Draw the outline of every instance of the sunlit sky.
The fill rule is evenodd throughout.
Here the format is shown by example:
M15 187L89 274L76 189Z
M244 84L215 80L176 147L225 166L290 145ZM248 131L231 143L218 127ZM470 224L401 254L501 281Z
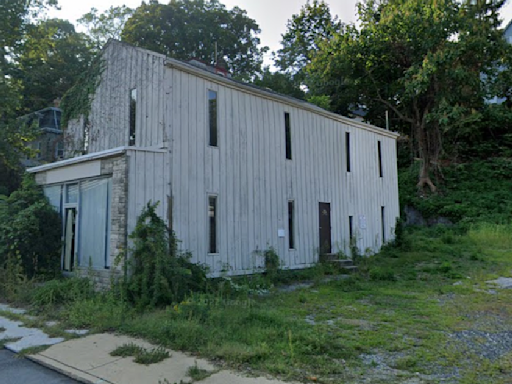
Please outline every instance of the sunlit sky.
M265 63L270 65L271 59L270 52L278 50L280 46L281 35L286 31L286 24L293 14L298 13L300 9L306 2L306 0L220 0L229 8L236 6L246 10L249 16L257 21L261 29L260 37L262 45L270 47L270 51L265 58ZM69 20L74 22L93 7L101 11L113 6L125 5L134 8L141 4L141 0L59 0L61 10L51 10L48 17L56 17ZM339 19L347 23L356 21L356 6L357 0L325 0L330 6L332 14L338 15ZM512 0L509 0L502 10L502 18L505 24L509 22L512 18ZM158 0L163 4L169 1Z

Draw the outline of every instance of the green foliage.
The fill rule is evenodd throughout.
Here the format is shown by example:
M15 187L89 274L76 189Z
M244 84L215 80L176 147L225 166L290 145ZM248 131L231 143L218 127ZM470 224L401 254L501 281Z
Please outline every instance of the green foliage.
M275 92L282 94L287 95L303 100L305 97L305 93L300 88L300 83L295 82L292 77L292 76L286 73L278 72L271 72L269 67L265 67L262 73L253 80L254 85L264 88L268 88Z
M260 32L259 27L255 21L247 16L247 12L238 7L229 10L217 0L208 1L202 0L174 0L166 4L160 4L156 1L144 3L136 9L132 17L127 21L122 33L122 40L134 45L155 51L177 59L186 60L196 58L210 64L225 62L235 78L248 80L261 70L263 55L269 48L259 48L260 41L257 36ZM214 52L217 43L218 60L215 60Z
M11 72L13 78L19 80L22 86L22 113L30 113L53 105L54 100L61 97L74 85L77 80L88 67L93 57L87 35L75 31L75 27L68 21L57 19L46 19L28 27L23 43L17 52L16 65Z
M73 86L66 92L62 99L61 106L63 112L61 125L65 128L70 120L77 119L83 117L84 121L88 121L88 117L90 112L92 99L101 81L101 76L105 68L103 59L99 53L91 63L88 69L84 70L80 75Z
M310 83L319 85L314 94L331 94L334 110L340 113L346 113L348 107L364 105L367 112L366 119L379 126L384 126L385 110L390 112L391 126L413 138L414 157L421 158L418 187L427 185L434 191L435 187L431 182L431 170L437 171L438 162L444 143L452 143L478 128L485 129L484 119L485 99L496 96L489 85L494 82L499 71L498 63L511 54L512 48L503 37L499 16L504 0L489 2L462 2L455 0L394 0L382 2L374 0L364 0L359 5L359 26L350 25L331 39L323 43L308 68L311 78Z
M300 82L304 81L305 76L304 69L319 48L319 43L324 40L328 40L332 38L334 34L340 30L341 24L337 17L332 16L328 5L322 0L308 0L298 14L294 14L287 24L287 31L282 37L281 43L282 47L277 53L276 64L282 71L292 75Z
M438 194L427 196L418 195L413 183L417 174L417 167L413 166L409 168L400 170L399 175L400 202L402 207L407 205L416 208L427 219L441 216L449 219L454 222L471 223L486 221L492 223L508 223L512 214L512 198L510 192L512 188L512 160L505 158L491 158L484 161L479 160L463 164L454 164L443 168L444 182L441 186Z
M149 350L133 343L125 343L114 350L109 354L112 356L128 357L131 356L135 357L134 362L147 365L152 364L158 363L162 361L170 356L168 351L161 347L156 348Z
M306 98L309 103L310 103L314 104L326 110L331 110L331 100L330 96L326 95L314 96L316 95L310 95Z
M41 187L37 186L32 175L27 174L23 181L21 189L11 194L5 201L4 212L0 217L0 266L10 257L20 257L24 272L30 277L44 273L54 274L60 267L61 233L61 221L59 215L52 207L44 195Z
M177 250L177 242L174 233L170 231L156 212L157 203L153 204L149 202L139 216L136 226L130 237L133 241L131 259L126 262L126 287L128 295L139 308L153 307L183 300L185 296L193 291L202 290L206 287L206 277L204 269L190 262L190 255L181 253Z
M280 260L279 256L276 251L272 246L268 249L263 252L265 267L266 276L270 281L274 281L276 279L279 272L280 264Z
M197 362L196 362L194 366L189 367L187 371L187 375L194 381L200 381L205 379L210 376L214 373L213 371L209 371L198 367Z
M124 5L120 6L112 6L102 13L99 13L97 9L93 8L86 14L81 17L77 22L81 24L87 29L88 34L93 41L96 50L99 51L106 43L110 39L115 39L120 40L122 31L126 22L133 14L134 10Z
M88 278L71 277L73 278L56 279L48 281L35 288L32 294L32 304L38 307L52 307L60 305L67 304L83 300L91 299L95 294L93 285Z

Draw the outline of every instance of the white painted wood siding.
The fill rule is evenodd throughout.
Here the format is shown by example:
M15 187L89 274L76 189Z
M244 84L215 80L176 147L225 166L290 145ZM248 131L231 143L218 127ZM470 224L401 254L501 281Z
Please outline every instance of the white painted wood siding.
M169 177L170 173L168 162L168 153L165 151L158 152L138 149L128 149L126 153L128 166L127 217L127 224L128 234L131 234L135 228L136 222L138 217L148 202L154 203L159 202L157 209L157 213L167 222L168 212L168 203L170 195ZM118 202L113 201L113 206Z
M396 136L349 120L344 121L286 99L262 95L208 74L203 76L169 64L163 56L114 41L105 49L106 67L103 80L95 96L90 116L91 127L89 153L129 144L129 97L131 88L137 88L136 148L142 149L150 147L167 148L165 152L129 151L128 232L133 230L136 218L147 201L161 201L159 212L166 220L172 216L172 226L181 242L180 248L191 251L195 262L208 265L213 275L250 273L264 264L259 252L271 246L275 248L285 268L303 268L318 261L319 235L319 202L331 203L332 251L349 252L349 216L353 216L355 233L360 251L377 251L382 244L381 207L385 207L386 240L392 239L396 219L399 214L396 150ZM208 147L208 89L216 91L218 99L218 147ZM208 199L210 195L217 196L217 216L218 254L208 254ZM288 200L293 200L295 205L295 250L288 250ZM290 113L292 150L292 160L286 160L284 112ZM346 172L345 132L350 132L351 150L351 172ZM66 134L79 141L81 129L75 121ZM383 178L379 177L377 141L382 145ZM286 230L286 237L278 237L278 229ZM362 222L366 223L365 229L358 226Z
M136 147L162 147L166 145L165 128L165 120L166 112L164 80L165 69L164 64L165 56L149 51L132 47L122 43L113 41L106 46L103 52L104 68L99 86L93 98L89 115L89 135L87 152L91 153L117 147L129 145L129 124L130 92L133 88L137 90L136 118ZM69 122L66 130L67 156L72 157L78 151L83 150L84 132L84 119L80 118Z
M258 252L274 246L286 268L299 268L314 264L318 259L319 237L319 202L330 203L333 252L340 250L349 253L349 215L354 216L354 228L361 251L377 251L382 244L381 206L385 207L385 227L387 241L392 239L396 219L399 214L395 138L339 122L300 108L256 95L173 68L167 78L172 87L172 102L171 125L168 135L172 138L171 156L173 207L173 225L183 248L191 251L196 262L208 265L215 276L225 271L235 274L249 273L264 263ZM218 230L218 254L208 254L208 195L217 196ZM216 91L218 96L218 148L208 146L208 89ZM288 200L295 201L295 250L288 250ZM291 114L292 160L286 160L284 112ZM351 172L346 172L345 143L345 132L351 132ZM383 177L379 177L377 141L381 141ZM364 216L366 229L357 228L360 216ZM286 238L278 237L278 229L286 229Z

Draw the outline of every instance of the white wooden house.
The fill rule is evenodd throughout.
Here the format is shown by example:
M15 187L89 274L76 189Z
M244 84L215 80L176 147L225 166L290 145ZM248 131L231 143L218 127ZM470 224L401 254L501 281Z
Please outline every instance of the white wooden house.
M308 103L235 81L205 69L116 41L109 41L103 52L105 68L93 100L88 120L81 119L70 122L65 133L66 155L86 154L30 169L64 219L63 268L69 270L77 266L88 267L89 261L98 272L109 267L120 250L125 249L139 213L148 201L160 201L159 212L181 240L180 247L191 252L195 262L208 265L212 275L252 273L262 267L263 261L259 251L274 247L284 268L304 268L318 262L319 252L349 252L349 243L352 236L361 251L377 251L385 241L393 240L395 223L399 213L396 148L397 134L329 112Z

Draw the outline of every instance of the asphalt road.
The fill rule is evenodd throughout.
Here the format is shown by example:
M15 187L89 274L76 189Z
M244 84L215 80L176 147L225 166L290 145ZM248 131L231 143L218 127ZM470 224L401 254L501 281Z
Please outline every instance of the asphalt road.
M49 369L35 363L25 358L19 358L13 353L7 350L0 348L0 384L76 384L78 382Z

